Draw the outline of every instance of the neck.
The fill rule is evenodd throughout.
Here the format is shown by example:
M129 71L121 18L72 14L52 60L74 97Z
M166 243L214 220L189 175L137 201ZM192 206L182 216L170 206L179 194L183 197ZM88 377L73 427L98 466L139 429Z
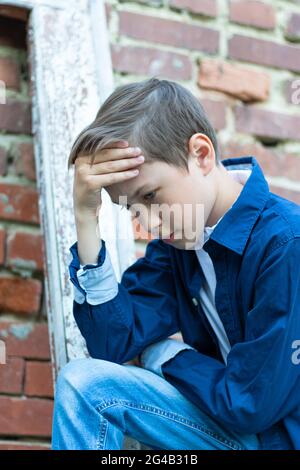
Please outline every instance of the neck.
M212 226L216 224L221 217L230 209L239 196L243 188L243 185L234 180L230 175L224 166L221 164L218 170L218 179L217 186L218 190L215 202L208 218L207 223L208 226Z

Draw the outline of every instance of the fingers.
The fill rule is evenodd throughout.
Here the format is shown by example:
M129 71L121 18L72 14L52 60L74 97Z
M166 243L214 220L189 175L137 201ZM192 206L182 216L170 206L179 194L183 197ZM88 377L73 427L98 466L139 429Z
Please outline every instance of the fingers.
M134 157L142 154L141 149L130 147L123 147L121 148L106 148L102 149L98 152L95 155L94 164L113 160L117 160L127 158Z
M139 166L145 161L143 156L138 157L134 157L118 160L112 160L100 163L96 163L91 166L89 170L89 174L93 175L110 173L124 171L132 169Z
M110 143L110 147L105 147L92 155L91 154L87 155L82 154L78 156L76 160L80 160L76 163L78 164L91 162L93 156L93 164L102 163L113 160L119 160L124 158L128 158L140 155L142 152L140 148L134 147L129 147L128 145L121 142L117 142L113 146Z
M122 182L135 177L139 174L139 170L137 169L133 169L135 170L130 170L119 172L110 173L98 175L89 175L88 179L89 181L89 185L90 189L96 189L100 187L104 187L109 186L113 184Z
M140 155L142 149L129 147L127 143L120 141L113 144L115 146L101 149L101 150L92 156L95 157L93 164L91 164L91 155L82 155L77 158L75 162L76 172L80 176L81 180L85 182L90 190L108 186L133 178L139 174L138 168L144 161L144 157Z

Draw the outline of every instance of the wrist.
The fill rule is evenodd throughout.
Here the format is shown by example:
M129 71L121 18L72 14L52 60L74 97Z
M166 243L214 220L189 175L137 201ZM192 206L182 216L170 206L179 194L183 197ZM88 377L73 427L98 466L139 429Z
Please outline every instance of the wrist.
M92 209L79 209L75 208L74 211L75 219L76 223L97 223L98 208Z

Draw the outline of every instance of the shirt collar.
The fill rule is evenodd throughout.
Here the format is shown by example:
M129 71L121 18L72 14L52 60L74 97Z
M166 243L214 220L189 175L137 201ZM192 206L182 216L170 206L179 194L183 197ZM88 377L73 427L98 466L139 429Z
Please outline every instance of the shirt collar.
M251 173L247 179L239 196L230 209L219 219L212 232L209 236L208 244L211 239L220 244L234 251L240 255L242 255L254 225L265 206L269 196L269 187L261 168L258 163L255 157L251 156L226 159L221 161L227 170L237 170L250 169Z
M242 169L227 169L227 170L232 178L236 181L244 185L251 173L252 169L248 169L244 168ZM203 235L204 243L206 242L219 222L221 221L225 214L223 214L213 226L205 226ZM228 210L232 207L233 206L231 206Z

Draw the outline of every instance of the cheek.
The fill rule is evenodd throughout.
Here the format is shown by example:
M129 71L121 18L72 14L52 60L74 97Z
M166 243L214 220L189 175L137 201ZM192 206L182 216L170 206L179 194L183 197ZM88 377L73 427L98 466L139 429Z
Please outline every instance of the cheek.
M202 232L205 224L205 208L204 204L196 200L192 202L188 202L183 206L182 221L182 227L189 232L189 238Z

